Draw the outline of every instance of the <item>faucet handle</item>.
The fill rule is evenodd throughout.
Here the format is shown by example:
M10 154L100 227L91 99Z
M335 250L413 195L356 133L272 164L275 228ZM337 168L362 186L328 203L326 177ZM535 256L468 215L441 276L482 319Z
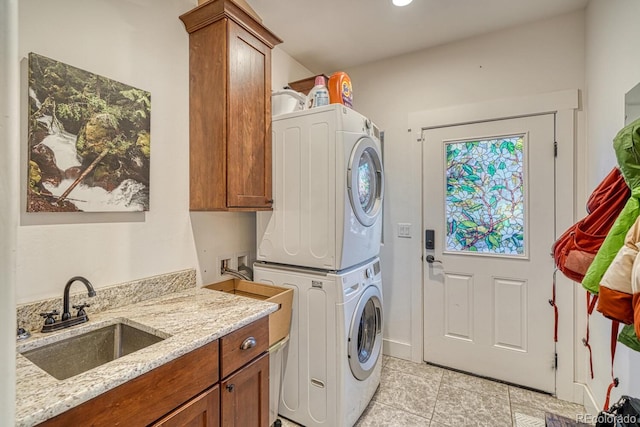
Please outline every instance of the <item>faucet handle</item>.
M55 323L55 316L59 315L60 314L58 310L54 310L50 312L44 312L40 313L41 317L45 318L45 325L47 325Z
M76 316L77 317L87 316L85 311L84 308L89 307L90 307L90 304L84 303L80 304L71 306L75 309L78 310Z

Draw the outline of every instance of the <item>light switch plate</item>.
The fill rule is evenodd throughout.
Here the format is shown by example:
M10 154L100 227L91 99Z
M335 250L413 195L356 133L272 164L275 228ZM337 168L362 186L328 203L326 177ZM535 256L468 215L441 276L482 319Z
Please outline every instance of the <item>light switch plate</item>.
M397 236L403 238L411 238L411 223L398 223L397 226Z

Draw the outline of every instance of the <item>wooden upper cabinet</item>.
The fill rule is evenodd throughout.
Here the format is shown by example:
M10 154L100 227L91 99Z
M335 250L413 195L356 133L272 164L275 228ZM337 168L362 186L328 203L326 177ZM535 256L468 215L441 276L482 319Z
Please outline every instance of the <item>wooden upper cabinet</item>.
M222 210L269 210L272 204L271 113L271 49L282 41L231 0L211 0L180 16L189 34L190 70L190 209L195 211Z

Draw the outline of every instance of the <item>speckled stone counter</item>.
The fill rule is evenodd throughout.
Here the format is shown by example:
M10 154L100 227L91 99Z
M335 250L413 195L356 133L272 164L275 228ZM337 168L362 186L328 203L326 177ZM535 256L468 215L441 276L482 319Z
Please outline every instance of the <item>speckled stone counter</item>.
M89 311L90 322L50 334L34 333L32 337L17 344L16 369L17 384L16 389L16 426L33 426L95 397L132 379L221 337L277 310L277 305L261 301L201 288L193 288L95 314ZM167 338L160 342L76 376L63 380L58 380L46 373L19 353L84 332L100 328L118 322L127 323L138 328Z

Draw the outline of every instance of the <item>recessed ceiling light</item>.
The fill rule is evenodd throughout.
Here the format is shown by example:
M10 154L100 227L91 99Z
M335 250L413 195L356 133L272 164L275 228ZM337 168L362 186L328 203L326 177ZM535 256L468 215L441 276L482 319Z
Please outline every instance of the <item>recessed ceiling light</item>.
M405 6L411 3L413 1L411 0L392 0L392 2L395 6L399 6L400 7Z

